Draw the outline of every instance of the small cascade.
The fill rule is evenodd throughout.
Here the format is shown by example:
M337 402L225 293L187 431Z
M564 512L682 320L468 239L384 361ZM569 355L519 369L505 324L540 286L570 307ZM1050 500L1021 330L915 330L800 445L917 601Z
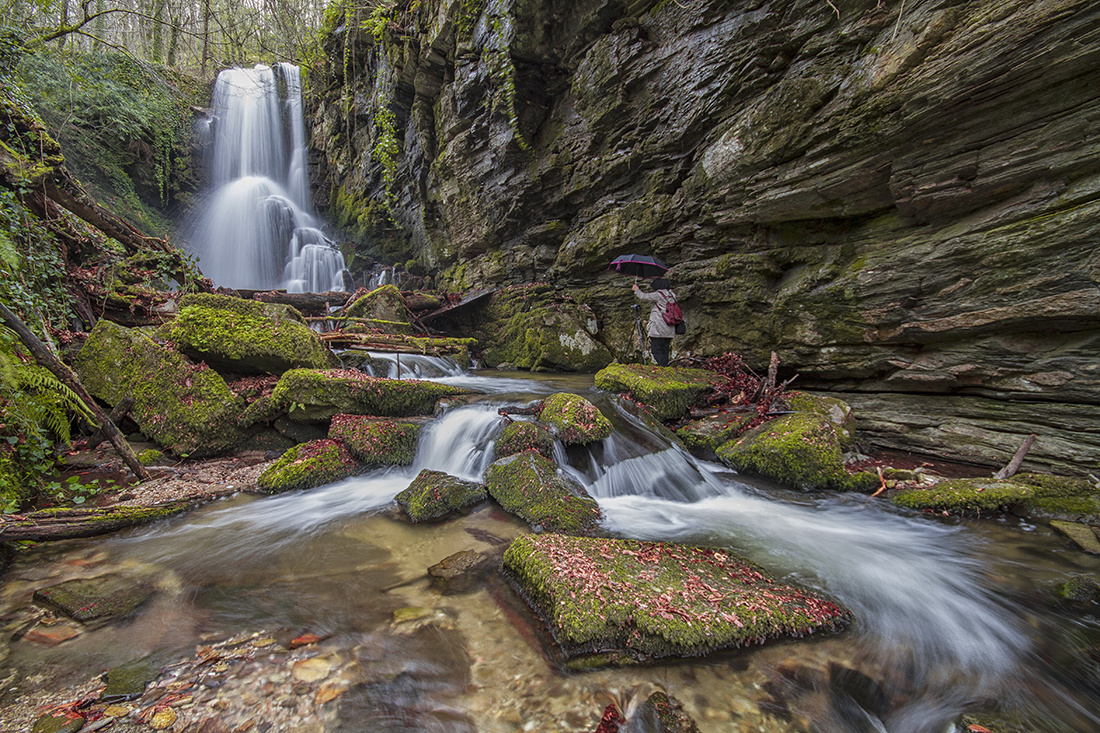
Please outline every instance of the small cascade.
M311 213L306 145L299 68L282 62L275 69L261 64L251 69L234 68L220 72L215 86L212 115L206 134L212 141L212 189L197 216L184 228L189 250L198 257L200 268L216 285L243 289L267 289L284 288L290 292L319 292L343 289L344 261L340 252L321 230L321 223Z

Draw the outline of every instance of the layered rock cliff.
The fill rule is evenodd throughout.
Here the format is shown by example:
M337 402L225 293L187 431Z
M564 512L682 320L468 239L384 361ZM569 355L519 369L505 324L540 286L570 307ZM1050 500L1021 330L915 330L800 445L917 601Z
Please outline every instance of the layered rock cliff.
M611 258L631 251L664 259L691 327L675 344L680 354L733 351L762 366L773 349L799 387L838 391L858 409L863 435L881 445L931 450L970 460L1002 464L1028 432L1040 434L1029 460L1035 466L1086 472L1100 465L1098 342L1100 335L1100 5L1082 0L566 0L401 0L359 12L329 12L325 57L312 76L319 199L361 252L399 264L412 259L454 289L544 280L566 289L597 312L610 351L621 354L630 336L631 280L605 270Z

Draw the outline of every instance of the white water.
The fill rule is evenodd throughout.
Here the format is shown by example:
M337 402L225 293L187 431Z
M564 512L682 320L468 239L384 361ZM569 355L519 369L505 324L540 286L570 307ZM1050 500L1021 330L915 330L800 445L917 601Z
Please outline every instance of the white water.
M626 537L723 546L756 562L780 578L817 588L848 606L856 619L848 632L865 664L877 665L885 679L900 672L919 681L920 692L880 720L866 712L868 730L926 731L930 720L948 721L972 700L997 695L1007 679L1017 680L1032 643L1018 613L991 593L979 561L980 551L958 530L922 519L898 515L866 497L809 500L796 503L769 498L720 467L699 461L622 413L612 417L620 429L610 438L586 451L558 450L562 471L581 481L602 507L609 530ZM229 567L239 558L284 551L309 554L311 545L342 520L384 509L424 467L479 481L493 458L492 444L503 422L497 411L506 395L496 395L492 401L454 409L424 428L413 466L380 470L311 491L294 492L209 511L199 517L138 534L128 540L140 557L183 569ZM494 382L485 379L480 385L489 392Z
M311 214L306 143L298 67L283 63L276 70L261 64L252 69L231 68L220 73L214 90L212 175L213 185L196 217L187 225L185 236L189 251L197 257L201 269L216 285L244 289L286 289L291 292L319 292L343 289L343 256L321 230L321 223ZM285 90L281 95L278 80L282 79Z

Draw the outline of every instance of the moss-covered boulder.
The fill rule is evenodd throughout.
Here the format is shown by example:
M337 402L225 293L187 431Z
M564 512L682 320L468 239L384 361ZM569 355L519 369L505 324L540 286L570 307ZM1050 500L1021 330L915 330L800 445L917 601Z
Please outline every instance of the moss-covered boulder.
M547 458L551 458L554 446L555 439L547 429L534 423L517 421L509 424L502 429L497 438L494 447L496 457L501 458L516 454L528 450L533 450Z
M766 422L751 431L720 446L716 452L722 461L737 471L767 478L790 487L806 490L871 491L880 485L879 477L868 472L852 474L845 469L840 439L832 423L825 418L812 412L799 412Z
M1085 575L1076 575L1059 588L1059 594L1063 600L1081 603L1100 602L1100 584L1094 579Z
M355 474L360 466L343 444L334 440L324 439L301 444L292 447L270 466L258 477L257 484L260 489L272 493L311 488L338 481Z
M198 457L222 454L238 447L246 434L236 421L245 408L244 402L231 391L222 377L204 364L197 365L178 352L153 340L141 330L124 328L106 320L100 320L93 329L73 364L83 384L94 397L112 406L128 396L136 400L129 413L143 433L162 447L178 455L185 454Z
M505 363L533 371L566 371L595 372L613 361L612 353L597 339L599 332L598 321L591 309L557 293L552 287L543 283L504 288L493 294L490 304L478 313L477 336L483 347L483 355L487 364L494 366Z
M235 372L280 374L292 368L322 368L338 366L339 360L308 326L298 311L290 306L209 293L185 295L181 300L177 318L165 326L164 334L184 353L194 359L204 361L216 369Z
M1013 480L1002 480L991 478L962 478L942 481L927 489L912 489L899 492L891 497L892 502L902 507L954 514L968 514L999 511L1022 503L1034 495L1035 487Z
M388 334L413 334L407 307L400 291L394 284L388 284L363 294L345 309L344 315L371 328L379 329Z
M337 414L331 421L328 437L343 443L358 460L367 465L410 465L414 459L417 449L421 425L417 423L357 415Z
M567 657L595 655L609 663L700 655L714 650L759 643L779 637L801 637L819 630L837 630L849 620L850 612L838 605L807 591L775 581L757 567L722 550L662 543L546 534L520 536L503 555L505 571L547 626Z
M595 386L599 389L615 393L624 393L649 408L656 418L663 421L682 417L700 396L724 380L723 376L704 370L696 369L625 364L614 364L596 373Z
M290 419L301 422L325 422L340 413L386 417L397 417L430 414L438 400L459 395L470 394L470 390L434 382L411 380L394 380L370 376L354 370L317 370L295 369L287 372L281 377L271 395L276 404L287 409Z
M987 513L1011 508L1013 512L1036 519L1048 519L1100 523L1100 492L1095 485L1087 480L1033 473L1020 473L1008 479L982 478L954 479L940 482L928 488L906 490L892 496L890 500L901 506L944 513L965 515L983 512Z
M592 534L597 532L602 513L598 505L578 483L559 474L555 464L534 451L527 451L494 461L486 471L485 479L488 492L503 508L528 522L534 529L577 534Z
M793 391L784 394L783 400L789 409L802 412L808 412L822 416L830 422L836 430L842 447L848 447L853 442L856 429L856 422L852 408L845 402L837 398L803 392Z
M408 487L395 497L397 503L413 523L440 520L451 516L487 499L488 495L484 487L478 483L464 480L442 472L425 469L421 471Z
M58 611L75 620L85 622L100 619L125 617L132 613L154 593L151 583L114 573L95 578L72 580L34 591L33 598L36 603Z
M539 406L539 420L550 427L554 435L566 445L585 444L605 439L611 435L613 427L610 421L589 401L578 395L567 393L556 393L546 398Z

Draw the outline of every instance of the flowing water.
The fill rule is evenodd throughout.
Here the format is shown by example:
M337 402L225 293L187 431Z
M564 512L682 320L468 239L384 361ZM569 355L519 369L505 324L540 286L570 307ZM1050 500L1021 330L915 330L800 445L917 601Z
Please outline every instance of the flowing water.
M86 677L135 658L157 653L169 661L214 638L279 629L329 636L324 664L339 667L343 695L302 715L310 723L276 723L275 731L592 731L610 701L627 710L655 688L668 690L704 731L886 731L916 733L949 731L962 712L1001 709L1022 715L1031 731L1098 731L1100 623L1055 602L1053 591L1075 573L1098 574L1100 564L1042 528L1010 520L948 523L906 513L864 496L804 494L762 485L689 455L637 418L616 398L592 390L590 377L464 372L446 361L407 361L400 365L421 378L455 381L485 393L477 402L451 409L425 427L413 466L378 470L321 488L267 497L241 496L212 504L192 514L106 539L63 543L21 556L10 572L3 599L6 615L58 569L145 569L157 578L159 593L130 620L93 630L52 650L14 641L7 665L13 691L37 678L16 671L33 669L56 684ZM490 551L528 529L487 502L466 517L439 524L411 526L393 514L393 498L425 467L478 481L493 458L492 441L503 425L499 407L525 405L554 391L572 391L592 398L617 427L612 437L588 449L558 447L557 462L601 503L608 529L621 536L726 547L757 562L779 578L814 588L848 605L856 620L845 632L645 667L568 674L542 650L540 633L512 591L494 576L467 594L441 594L425 578L425 569L459 550ZM230 723L257 717L285 675L266 671L221 710ZM290 712L303 706L300 688L278 704ZM409 607L422 624L396 622Z
M212 189L183 234L189 251L197 257L202 272L218 286L247 289L286 289L291 292L320 292L343 289L344 257L322 230L320 221L313 215L309 192L308 158L298 66L282 63L273 68L262 64L250 69L233 68L220 73L215 84L212 118L207 123L211 154Z

